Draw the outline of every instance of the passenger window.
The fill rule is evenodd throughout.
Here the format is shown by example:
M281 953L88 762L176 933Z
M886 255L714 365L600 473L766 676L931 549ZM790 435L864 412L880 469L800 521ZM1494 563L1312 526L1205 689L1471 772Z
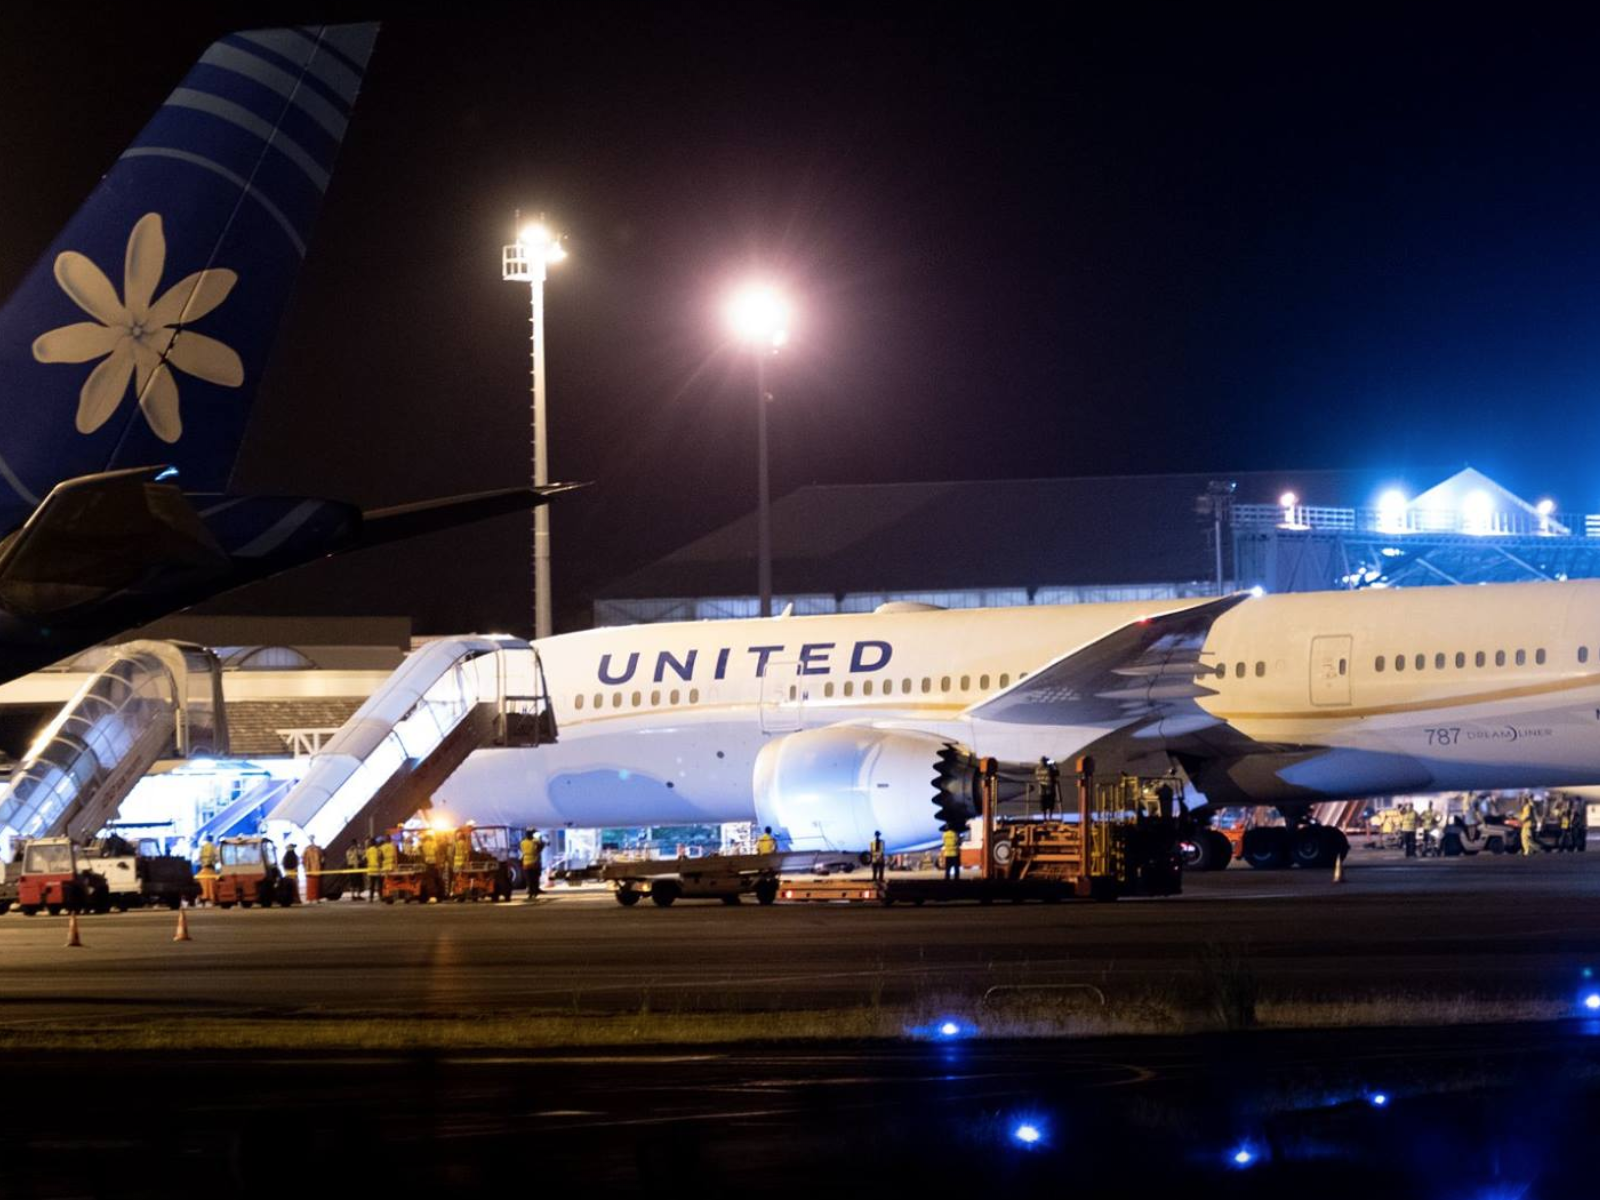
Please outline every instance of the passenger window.
M790 685L788 696L789 700L793 701L797 699L797 685Z
M1435 655L1434 668L1441 670L1446 667L1446 657L1444 653L1440 652Z
M1466 664L1466 656L1464 652L1456 652L1455 657L1455 667L1462 670Z
M873 681L868 680L863 682L863 695L870 696L873 694Z
M945 693L948 693L951 689L951 681L950 677L941 677L940 690Z
M1396 655L1394 663L1396 671L1404 671L1406 668L1406 659L1404 655Z
M1506 653L1502 650L1497 650L1495 654L1495 666L1503 668L1506 664Z
M848 697L853 695L854 685L852 681L844 681L842 688L842 692L844 696Z
M612 699L612 708L621 708L623 701L623 697L622 693L618 692L613 694Z
M1476 667L1481 668L1486 665L1486 654L1482 651L1476 652L1474 661Z
M671 705L676 706L680 704L680 691L675 689L670 692L669 701Z
M1581 645L1578 649L1577 659L1580 664L1587 663L1589 655L1588 647Z
M990 677L987 673L980 676L979 685L980 690L988 690L990 686Z
M660 692L657 690L653 690L650 694L650 705L657 708L660 704Z
M1380 673L1385 670L1386 657L1381 655L1376 657L1374 667L1375 665L1375 671Z
M1426 655L1419 653L1415 655L1414 664L1415 669L1420 671L1424 669L1426 665Z
M689 702L691 705L699 703L699 692L697 688L691 688L689 692Z
M575 696L575 708L581 710L583 707L585 698L582 694Z
M1345 676L1348 672L1348 661L1344 658L1340 658L1338 665L1338 672L1340 676Z
M999 687L1003 689L1009 686L1009 674L1002 673L999 678Z
M1546 651L1542 648L1538 648L1535 653L1535 661L1536 665L1544 665L1546 661Z
M932 690L932 680L928 677L923 677L921 684L921 690L923 694L929 694Z
M912 690L912 681L908 678L903 679L901 688L902 694L909 694Z
M1237 662L1235 668L1235 677L1241 679L1245 676L1246 670L1246 664L1243 662Z
M1256 661L1254 673L1257 678L1261 678L1265 675L1266 665L1264 661ZM1341 674L1344 672L1341 669ZM1342 667L1342 659L1341 664Z
M631 694L631 703L632 707L639 707L641 703L641 693L636 691Z
M965 675L961 677L960 684L960 690L964 692L970 690L970 676Z
M593 700L593 708L598 709L603 708L604 704L604 697L602 693L595 693Z
M1515 651L1515 665L1522 666L1526 664L1526 652L1522 648Z
M831 680L824 685L824 698L832 698L834 694L834 685Z

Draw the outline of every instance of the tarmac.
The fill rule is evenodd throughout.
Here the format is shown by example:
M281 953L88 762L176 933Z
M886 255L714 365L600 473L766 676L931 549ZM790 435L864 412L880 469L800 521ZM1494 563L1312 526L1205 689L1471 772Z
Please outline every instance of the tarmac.
M190 942L173 942L174 915L164 910L81 918L81 948L65 947L66 917L0 918L0 1057L14 1097L0 1126L0 1196L167 1196L191 1185L222 1195L276 1195L291 1187L367 1189L394 1180L444 1196L504 1188L609 1195L848 1195L1070 1192L1105 1195L1589 1197L1594 1193L1585 1139L1600 1117L1600 1019L1583 1015L1584 968L1600 961L1600 854L1413 861L1358 847L1342 885L1320 872L1230 870L1189 879L1183 897L1099 904L884 907L688 904L621 908L606 893L558 891L530 904L394 906L346 901L281 910L193 911ZM1219 961L1232 962L1260 998L1386 996L1391 1027L1219 1030L1202 1034L1009 1039L982 1029L982 1016L1027 996L1073 996L1112 1010L1146 997L1214 992ZM449 1048L405 1039L431 1017L495 1031L512 1017L566 1015L577 1029L689 1013L728 1023L796 1012L933 1006L967 1005L952 1037L933 1025L886 1036L637 1045ZM195 1032L209 1023L400 1032L393 1045L215 1046ZM1489 1024L1469 1005L1446 1021L1418 1020L1418 1010L1460 997L1542 1003L1555 1019ZM153 1030L150 1047L114 1032Z
M547 891L537 902L389 906L348 900L293 908L190 912L191 942L173 943L174 915L162 909L81 918L82 948L65 948L66 917L0 917L0 1027L59 1018L69 1009L102 1020L158 1012L470 1015L494 1012L748 1012L918 1004L1010 991L1088 986L1112 997L1160 995L1187 987L1218 958L1247 965L1263 996L1312 1000L1356 996L1562 998L1584 966L1600 967L1600 853L1417 860L1357 848L1341 885L1321 871L1259 872L1237 863L1224 872L1190 876L1178 898L1047 905L739 905L681 901L670 908L619 906L604 892Z

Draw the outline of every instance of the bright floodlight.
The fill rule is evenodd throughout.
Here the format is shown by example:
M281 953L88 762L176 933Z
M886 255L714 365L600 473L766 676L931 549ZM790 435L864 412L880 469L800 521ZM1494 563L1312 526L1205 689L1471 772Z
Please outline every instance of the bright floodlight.
M1543 517L1548 517L1554 511L1555 505L1553 500L1546 498L1541 500L1536 504L1536 509L1539 515Z
M1375 1092L1370 1097L1370 1103L1375 1107L1386 1107L1389 1098L1386 1093L1380 1092Z
M1591 992L1583 998L1583 1005L1585 1009L1591 1012L1600 1012L1600 992Z
M558 235L552 232L549 227L542 222L535 222L525 226L519 232L517 241L531 253L543 258L548 265L563 261L568 255Z
M1390 489L1381 495L1378 502L1379 526L1382 532L1401 532L1405 530L1408 501L1404 493L1397 489Z
M1025 1123L1018 1126L1014 1132L1015 1139L1022 1144L1032 1146L1041 1140L1042 1134L1038 1127L1030 1123Z
M1293 491L1286 491L1280 496L1279 501L1280 506L1284 508L1293 508L1298 502L1298 497Z
M1462 502L1462 511L1468 533L1488 533L1493 511L1493 502L1488 493L1480 489L1469 493Z
M1249 1165L1254 1161L1255 1157L1254 1153L1247 1147L1239 1147L1231 1156L1233 1162L1240 1167L1244 1167Z
M728 303L726 314L729 325L735 336L750 345L779 347L787 342L790 307L786 300L773 288L763 285L750 285L738 291Z
M960 1027L954 1022L948 1021L939 1026L939 1032L942 1036L949 1037L953 1037L960 1033Z

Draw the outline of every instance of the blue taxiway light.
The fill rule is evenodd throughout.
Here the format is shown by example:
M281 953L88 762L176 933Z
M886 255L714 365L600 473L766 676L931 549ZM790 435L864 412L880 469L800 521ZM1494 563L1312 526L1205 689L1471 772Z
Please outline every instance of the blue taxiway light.
M1257 1157L1254 1151L1247 1146L1240 1146L1230 1156L1232 1162L1239 1167L1247 1167L1254 1163Z
M961 1030L960 1026L954 1022L950 1021L946 1021L938 1027L938 1032L941 1036L948 1037L954 1037L960 1034Z
M1380 1092L1375 1092L1368 1098L1372 1106L1381 1108L1387 1106L1389 1099L1386 1093Z
M1592 1013L1600 1012L1600 992L1589 992L1582 999L1582 1006L1588 1011Z
M1016 1141L1026 1146L1032 1146L1041 1141L1043 1135L1041 1130L1035 1125L1031 1123L1022 1123L1015 1129L1013 1136Z

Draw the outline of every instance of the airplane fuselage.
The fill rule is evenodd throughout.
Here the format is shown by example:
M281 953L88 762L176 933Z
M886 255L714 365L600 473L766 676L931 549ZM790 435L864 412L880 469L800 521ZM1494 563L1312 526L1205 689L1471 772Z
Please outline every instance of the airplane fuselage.
M1055 661L1144 616L1204 602L1169 601L981 610L899 612L607 628L551 638L539 644L561 732L560 743L535 750L480 750L441 792L440 803L460 815L558 826L752 820L752 774L762 747L786 734L830 726L890 727L933 734L1002 760L1066 759L1113 731L1108 725L1023 725L987 720L970 710ZM1295 595L1254 598L1217 618L1200 653L1198 719L1143 728L1128 739L1139 751L1178 755L1212 802L1273 804L1422 790L1559 786L1600 781L1600 581Z

